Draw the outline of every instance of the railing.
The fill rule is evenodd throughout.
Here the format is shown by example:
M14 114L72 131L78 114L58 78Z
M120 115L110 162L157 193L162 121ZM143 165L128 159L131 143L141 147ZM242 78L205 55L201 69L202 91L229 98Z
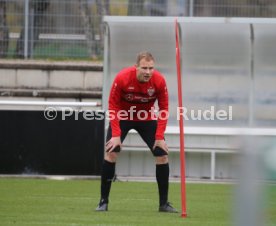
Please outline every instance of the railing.
M50 101L29 101L11 100L0 100L0 105L13 106L54 106L79 107L92 107L101 106L101 104L96 102L64 102L56 101L58 102Z
M215 173L216 175L217 154L231 154L237 155L241 153L242 146L237 145L237 141L242 140L244 136L248 136L261 137L271 139L275 139L276 135L276 129L262 128L238 128L220 127L216 128L212 127L185 127L185 138L186 142L185 147L185 153L206 153L210 154L210 179L215 180L216 178ZM129 137L127 137L122 150L129 152L145 152L150 150L145 145L141 145L136 139L138 135L135 130L131 130ZM179 128L170 126L167 129L165 134L167 143L169 147L169 152L177 155L180 149L179 144L174 142L179 136ZM220 142L219 139L223 140L228 139L228 143ZM190 137L193 137L192 142ZM204 142L201 141L204 137ZM214 139L217 142L213 142Z

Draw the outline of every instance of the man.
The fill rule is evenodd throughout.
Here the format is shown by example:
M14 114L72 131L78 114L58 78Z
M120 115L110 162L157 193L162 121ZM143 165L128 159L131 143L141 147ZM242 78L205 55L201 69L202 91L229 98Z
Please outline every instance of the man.
M174 213L178 211L171 206L168 200L169 176L168 149L164 139L164 133L166 128L168 115L168 94L165 80L161 73L154 69L154 59L151 53L147 52L142 52L138 54L135 66L126 68L119 72L115 78L110 91L109 102L110 124L107 133L104 161L102 169L101 182L101 198L96 211L108 211L108 201L111 185L115 172L115 167L117 156L121 149L122 144L129 130L135 129L145 142L156 158L156 177L158 185L159 195L159 212L170 212ZM154 113L154 102L158 101L159 112L158 119Z

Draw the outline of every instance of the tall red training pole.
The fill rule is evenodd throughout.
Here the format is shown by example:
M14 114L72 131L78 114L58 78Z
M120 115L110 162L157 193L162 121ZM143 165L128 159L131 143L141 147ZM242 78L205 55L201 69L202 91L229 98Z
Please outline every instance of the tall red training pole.
M181 195L182 211L181 215L183 218L187 216L186 207L186 192L185 165L185 161L184 140L184 130L183 113L182 94L182 90L181 69L180 55L179 38L179 29L177 19L175 19L175 27L176 47L176 65L177 71L178 91L178 108L179 106L178 112L179 116L180 140L180 164L181 184Z

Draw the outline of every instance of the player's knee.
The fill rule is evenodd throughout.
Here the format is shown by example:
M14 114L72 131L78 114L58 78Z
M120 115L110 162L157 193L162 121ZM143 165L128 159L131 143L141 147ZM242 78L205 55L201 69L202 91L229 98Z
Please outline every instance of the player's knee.
M159 157L164 156L169 154L164 150L161 148L157 146L158 147L155 147L152 151L152 152L155 157Z
M116 161L118 154L115 152L106 152L105 155L105 160L106 160L110 162L116 162Z
M165 156L160 156L156 157L156 164L164 164L168 163L168 155L163 155Z

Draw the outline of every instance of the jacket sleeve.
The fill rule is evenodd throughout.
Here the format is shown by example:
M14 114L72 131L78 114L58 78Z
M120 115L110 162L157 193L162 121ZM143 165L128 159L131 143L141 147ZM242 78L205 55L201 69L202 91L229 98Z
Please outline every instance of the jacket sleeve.
M157 140L162 140L164 139L164 135L166 128L169 114L168 107L168 95L167 86L165 80L166 79L163 79L160 85L160 88L158 93L157 96L159 111L157 123L157 128L155 136L156 141Z
M114 81L111 88L109 98L109 105L108 109L109 111L109 117L112 133L112 137L117 137L121 135L121 131L119 123L118 112L119 112L121 107L120 106L121 100L120 95L121 97L121 86L119 77L117 76L114 80Z

